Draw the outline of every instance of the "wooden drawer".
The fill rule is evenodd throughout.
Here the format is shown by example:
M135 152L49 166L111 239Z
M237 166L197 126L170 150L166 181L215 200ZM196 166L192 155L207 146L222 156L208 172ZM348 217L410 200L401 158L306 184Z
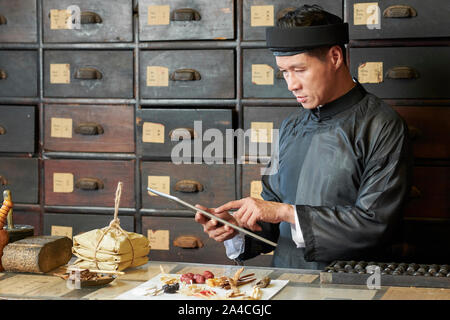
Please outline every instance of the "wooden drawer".
M38 56L36 51L1 50L0 53L0 97L35 97L38 95L37 90L37 64Z
M409 202L405 210L405 217L426 218L439 218L450 219L450 200L449 196L450 176L450 167L422 167L416 166L414 169L413 184L413 188Z
M2 192L7 189L11 191L12 197L14 203L25 203L34 204L38 203L39 178L38 169L38 159L34 158L11 158L0 158L0 191Z
M194 153L200 158L207 155L203 153L206 147L213 142L203 140L204 133L206 134L207 130L212 129L216 135L220 134L223 139L223 144L219 144L223 152L223 157L234 159L234 150L232 147L230 152L226 154L226 129L232 129L232 110L208 109L142 109L137 111L137 118L138 154L145 157L162 158L171 158L171 153L175 146L192 138L190 145L190 153L185 155L187 159L191 159ZM184 157L176 152L175 156L180 157ZM214 157L219 158L217 154L210 154ZM196 147L200 140L200 148ZM176 141L171 141L173 137Z
M235 199L235 168L234 164L224 164L220 165L216 164L209 165L205 164L183 164L177 165L170 162L141 162L141 174L142 204L144 208L159 209L186 209L173 201L157 196L148 195L147 188L149 186L161 191L178 197L194 205L199 204L209 207L217 207L227 202Z
M133 98L133 52L119 50L115 51L77 50L72 51L52 50L48 50L44 52L44 95L47 97L57 97L104 98Z
M82 214L68 214L64 213L60 214L52 213L43 213L43 235L52 235L52 228L53 230L53 234L60 235L66 235L72 237L82 233L96 229L100 229L108 226L113 219L113 215L104 215ZM120 225L123 229L130 232L134 232L134 216L129 216L119 215Z
M0 1L0 43L9 42L19 42L28 43L37 42L37 29L36 0L21 0L7 1L7 0Z
M164 98L234 98L235 94L234 59L234 54L233 50L167 50L163 51L157 50L146 51L142 50L140 54L140 90L142 98L149 98L153 99Z
M446 159L450 158L450 142L449 138L450 126L450 107L412 107L409 106L405 107L393 107L406 121L408 125L413 143L414 156L417 158L435 158Z
M248 197L252 197L262 199L261 195L262 189L262 185L261 180L262 176L260 171L267 166L263 164L250 163L248 162L241 165L242 171L242 198Z
M133 16L132 7L132 2L128 0L43 0L43 38L44 42L59 42L63 43L80 42L131 42L133 39L133 28L132 20ZM61 10L69 10L70 6L74 6L72 17L73 25L59 22L65 13ZM79 27L74 23L79 21Z
M94 152L134 152L134 110L133 106L121 105L88 105L84 106L76 105L45 105L44 112L45 135L44 138L44 149L48 151L71 151Z
M450 59L450 47L387 47L385 48L350 48L350 66L352 75L357 78L368 91L381 98L387 98L391 99L400 98L413 98L417 99L426 98L450 98L450 92L449 87L450 79L450 75L445 67Z
M233 264L235 263L226 256L224 245L210 238L203 230L202 226L196 222L193 217L181 218L173 217L142 216L142 233L149 238L151 247L149 255L150 260L170 261L221 264ZM193 248L187 248L174 245L174 240L182 236L193 236L201 241L203 247Z
M35 149L35 107L31 106L0 106L0 148L1 152L13 152L34 153Z
M293 94L289 91L285 80L282 74L277 67L275 58L271 52L267 49L243 49L243 92L245 98L294 98Z
M265 40L265 28L269 26L276 26L276 21L291 9L294 9L300 7L305 4L311 4L311 2L302 0L243 0L243 40ZM343 16L342 5L342 0L316 0L312 3L319 5L324 9L342 18Z
M206 0L139 0L139 37L140 41L177 40L215 40L230 39L234 38L234 0L228 0L214 1Z
M446 0L435 0L427 2L420 0L412 0L401 2L394 0L373 1L359 0L346 0L346 7L349 26L349 31L350 39L381 39L404 38L417 38L450 37L450 20L448 19L450 10L450 3ZM367 6L375 4L379 9L379 15ZM367 13L368 10L373 13Z
M134 189L134 171L135 161L129 161L86 160L64 160L48 159L44 161L45 187L45 205L86 206L114 207L114 200L118 182L122 181L123 185L120 203L120 207L125 207L129 208L135 206Z
M270 156L272 151L272 139L276 139L276 136L269 135L272 129L279 129L284 119L288 118L291 115L300 111L299 107L252 107L244 106L244 129L246 132L250 132L250 137L245 139L245 155L259 156L265 154ZM267 152L263 152L264 149L260 149L263 143L267 143ZM250 152L250 148L255 151Z

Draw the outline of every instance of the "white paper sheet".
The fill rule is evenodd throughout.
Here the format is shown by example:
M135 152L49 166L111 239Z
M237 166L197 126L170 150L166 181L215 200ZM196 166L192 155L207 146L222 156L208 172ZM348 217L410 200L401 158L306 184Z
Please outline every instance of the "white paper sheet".
M156 286L159 290L164 284L160 279L163 274L158 274L158 275L136 287L116 297L115 299L122 300L202 300L206 298L194 296L188 296L178 292L173 294L163 293L155 296L151 295L152 289ZM269 300L283 288L286 286L289 280L272 280L268 287L261 289L262 295L260 300ZM205 290L212 290L216 292L216 295L209 298L210 299L226 299L226 293L231 290L226 290L219 287L210 287L205 284L197 284L198 287L202 287ZM247 295L251 295L254 286L258 280L255 280L254 282L239 286L239 290ZM164 276L176 277L179 278L181 274L164 274ZM180 289L187 285L180 282ZM236 300L242 299L242 297L235 297Z

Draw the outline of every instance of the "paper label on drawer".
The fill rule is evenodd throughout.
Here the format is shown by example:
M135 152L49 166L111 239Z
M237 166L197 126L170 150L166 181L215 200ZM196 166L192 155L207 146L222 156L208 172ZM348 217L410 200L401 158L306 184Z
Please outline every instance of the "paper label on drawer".
M170 240L169 242L170 237L169 230L148 230L147 235L148 240L149 238L150 248L152 250L169 250Z
M271 122L251 122L251 139L250 137L251 142L258 143L272 143L272 135L273 123Z
M261 195L262 189L262 182L260 181L254 180L256 181L251 181L250 194L250 196L255 198L262 199Z
M380 11L378 6L378 2L372 2L370 3L358 3L354 4L354 25L380 25Z
M168 5L150 5L152 6L148 6L148 20L147 18L148 25L169 25L170 23L170 6Z
M164 134L165 130L165 126L163 124L157 123L148 122L144 122L143 127L142 141L148 143L163 143L165 142L165 138Z
M266 64L252 64L252 83L258 85L273 85L274 83L274 69L270 66Z
M73 192L74 188L74 177L72 173L54 173L53 176L53 192L58 193L69 193Z
M70 64L51 64L50 67L50 83L53 84L70 84Z
M253 27L264 26L274 26L274 6L272 5L265 5L261 6L251 6L251 26Z
M367 62L359 65L358 70L358 81L361 83L379 83L383 82L383 62Z
M50 12L50 28L51 30L72 29L73 24L72 24L70 18L71 20L72 13L71 15L71 10L64 9L60 10L56 9L51 9Z
M54 236L65 236L70 238L71 240L72 238L72 227L62 226L58 226L52 225L51 228L51 235Z
M51 118L51 137L60 138L72 138L72 124L73 122L71 118Z
M148 176L148 187L161 192L168 194L170 194L170 176ZM157 196L156 194L149 192L148 193L152 196Z
M147 74L146 85L150 87L168 87L169 85L169 69L165 67L157 66L147 66Z

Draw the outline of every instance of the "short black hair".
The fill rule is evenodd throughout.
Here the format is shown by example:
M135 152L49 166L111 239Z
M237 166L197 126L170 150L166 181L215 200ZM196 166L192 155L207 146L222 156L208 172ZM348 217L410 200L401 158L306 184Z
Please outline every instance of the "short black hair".
M341 18L331 13L326 11L318 5L304 5L298 8L289 11L277 20L277 27L286 28L291 28L307 26L314 26L336 24L344 23ZM333 45L320 47L306 51L305 53L323 60L324 56ZM335 44L340 46L343 53L343 59L345 64L347 64L346 57L346 49L344 44Z

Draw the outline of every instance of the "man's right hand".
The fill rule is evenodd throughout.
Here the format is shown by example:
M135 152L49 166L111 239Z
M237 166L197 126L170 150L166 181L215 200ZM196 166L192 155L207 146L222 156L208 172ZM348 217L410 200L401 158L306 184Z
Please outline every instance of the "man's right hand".
M199 223L203 225L204 231L206 233L210 236L209 237L219 242L223 242L232 238L238 234L238 231L213 219L211 219L200 212L197 211L195 215L195 220ZM235 218L226 211L218 213L214 213L214 208L207 208L200 205L196 205L197 208L204 210L218 217L236 225L239 225Z

